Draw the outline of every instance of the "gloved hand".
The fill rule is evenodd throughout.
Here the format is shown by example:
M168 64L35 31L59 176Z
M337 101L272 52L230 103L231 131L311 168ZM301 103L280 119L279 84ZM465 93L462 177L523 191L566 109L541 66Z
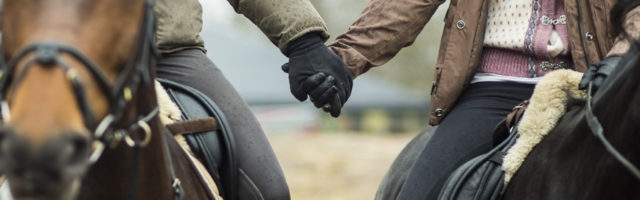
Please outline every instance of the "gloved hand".
M324 112L329 112L334 117L339 116L342 107L349 97L352 89L352 76L350 72L342 61L341 58L324 45L322 37L317 33L311 32L289 43L285 53L289 58L289 62L282 66L283 71L289 74L290 92L300 101L305 101L308 95L316 108L323 108Z
M584 90L588 89L589 82L592 82L592 93L593 95L602 84L606 78L615 68L621 59L621 56L611 56L606 58L598 63L591 65L587 71L584 74L581 81L578 86L580 90Z

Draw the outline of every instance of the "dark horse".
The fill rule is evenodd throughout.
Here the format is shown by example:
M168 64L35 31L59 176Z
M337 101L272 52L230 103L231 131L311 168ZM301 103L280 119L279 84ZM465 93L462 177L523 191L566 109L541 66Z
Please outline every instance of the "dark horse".
M4 0L1 29L2 33L2 71L4 75L0 83L0 99L2 103L2 128L0 134L0 170L7 178L10 190L15 199L213 199L206 184L201 181L189 159L159 120L154 85L154 69L152 0Z
M593 133L601 132L615 149L628 160L628 164L640 167L640 98L640 52L639 41L635 41L630 50L594 96L592 100L592 112L596 117L589 117L591 111L587 105L591 101L577 103L568 107L566 114L562 117L555 128L532 150L520 168L514 175L504 194L504 199L630 199L640 199L640 178L629 167L625 167L619 159L615 159L613 151L605 149L605 143L595 137ZM594 120L597 118L603 128L599 131ZM619 13L611 12L620 16L625 16Z

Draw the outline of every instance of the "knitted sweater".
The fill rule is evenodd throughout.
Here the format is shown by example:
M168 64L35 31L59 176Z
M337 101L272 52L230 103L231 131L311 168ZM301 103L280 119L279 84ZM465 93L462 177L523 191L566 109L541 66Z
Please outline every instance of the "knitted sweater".
M477 72L501 75L511 77L535 78L557 69L572 69L572 64L569 52L565 13L562 0L491 0L485 33L483 55Z

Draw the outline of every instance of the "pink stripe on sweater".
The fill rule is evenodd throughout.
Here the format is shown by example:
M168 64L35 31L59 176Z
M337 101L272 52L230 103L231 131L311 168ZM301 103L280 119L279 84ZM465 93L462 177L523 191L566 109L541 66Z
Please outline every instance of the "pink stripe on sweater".
M541 63L546 62L556 64L562 62L566 63L569 67L569 69L573 69L573 65L570 56L559 56L551 60L543 59L538 59L529 56L519 51L514 51L500 48L484 47L482 59L476 72L498 74L508 76L531 78L529 74L530 66L530 62L534 61L535 71L535 76L540 77L553 70L545 71L542 68Z

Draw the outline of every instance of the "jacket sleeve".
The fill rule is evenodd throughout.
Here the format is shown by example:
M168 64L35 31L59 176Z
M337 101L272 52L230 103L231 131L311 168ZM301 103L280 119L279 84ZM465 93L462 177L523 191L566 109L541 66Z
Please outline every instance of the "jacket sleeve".
M640 6L636 6L636 7L629 11L626 15L623 23L623 27L630 37L634 39L640 39ZM606 56L619 55L626 53L628 50L632 41L627 38L623 36L618 36L616 39L612 48Z
M337 37L334 43L330 44L330 48L339 55L351 71L354 77L366 72L372 67L381 65L387 62L391 59L404 47L411 45L425 25L433 15L438 6L442 4L445 0L371 0L361 15L349 28L347 32Z
M329 36L324 22L309 0L228 0L237 13L241 13L261 29L261 30L269 39L273 43L283 52L285 51L288 43L293 40L309 32L321 32L325 41Z

